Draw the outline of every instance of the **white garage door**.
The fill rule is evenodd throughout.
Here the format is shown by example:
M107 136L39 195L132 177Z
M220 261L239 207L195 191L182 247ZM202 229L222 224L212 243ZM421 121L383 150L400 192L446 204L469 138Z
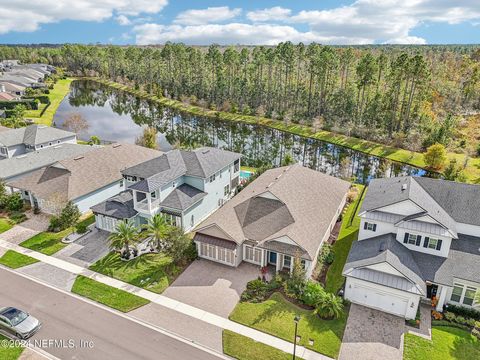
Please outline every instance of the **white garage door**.
M200 247L199 256L212 260L228 264L229 265L235 265L235 255L233 251L225 248L201 242Z
M397 295L389 293L383 290L373 288L358 284L354 284L349 297L352 302L381 310L393 314L405 317L407 309L408 300Z

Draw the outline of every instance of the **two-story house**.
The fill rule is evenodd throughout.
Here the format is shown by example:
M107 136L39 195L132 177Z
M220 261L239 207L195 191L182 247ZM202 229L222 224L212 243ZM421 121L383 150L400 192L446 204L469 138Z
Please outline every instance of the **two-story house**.
M420 177L399 177L386 179L375 179L370 183L363 203L359 212L361 222L358 239L352 246L343 273L346 278L345 298L353 302L410 319L415 317L420 300L433 301L438 311L442 311L445 304L449 303L476 308L475 295L480 289L480 186Z
M96 227L108 231L113 231L118 221L132 221L139 225L146 223L152 216L159 213L163 214L170 224L180 227L185 231L189 231L221 206L233 196L239 183L241 154L214 148L204 147L192 151L174 150L165 153L160 156L122 171L125 184L126 191L91 208L96 217Z
M0 160L23 155L27 153L37 151L67 143L72 144L76 144L77 142L76 134L71 132L56 128L37 124L1 132L0 135Z

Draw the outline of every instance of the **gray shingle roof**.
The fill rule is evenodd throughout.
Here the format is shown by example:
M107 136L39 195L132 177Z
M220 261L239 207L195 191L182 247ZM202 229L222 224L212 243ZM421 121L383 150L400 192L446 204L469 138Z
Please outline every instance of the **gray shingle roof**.
M11 130L0 133L0 144L7 146L11 146L23 144L32 146L55 141L75 136L75 133L70 132L52 127L34 124L26 127Z
M408 200L412 201L426 211L431 217L450 230L453 236L457 236L456 222L452 217L423 186L423 178L406 176L408 177L402 177L375 179L370 182L364 201L359 212L370 211L386 206ZM444 180L435 180L441 182ZM480 186L478 189L480 193Z
M129 219L137 215L137 212L134 208L134 203L133 199L132 192L127 190L116 195L99 204L95 205L90 209L96 214L101 214L106 216L113 217L119 219Z
M349 253L343 272L347 274L354 269L385 262L389 264L394 268L419 287L424 295L426 290L424 279L421 271L413 257L411 251L397 241L394 234L385 234L374 237L354 242Z
M98 147L93 146L65 143L57 146L50 147L39 151L29 152L20 156L7 159L1 160L0 173L0 179L8 180L14 177L22 175L52 164L58 161L77 156L93 150Z
M173 150L166 153L157 158L127 169L122 172L125 175L135 176L145 179L129 187L132 189L145 192L151 192L156 190L183 175L206 178L227 166L242 156L240 154L215 148L204 147L193 151Z
M208 194L187 184L182 184L174 190L161 202L160 206L180 210L185 210L189 208L196 203Z

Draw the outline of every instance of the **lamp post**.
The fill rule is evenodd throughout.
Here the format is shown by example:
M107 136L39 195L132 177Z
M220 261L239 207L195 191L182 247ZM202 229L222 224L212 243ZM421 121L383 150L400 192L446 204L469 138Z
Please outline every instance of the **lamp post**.
M295 360L296 350L297 334L298 322L300 321L300 317L301 316L297 315L294 317L295 327L295 332L294 343L293 356L293 360Z

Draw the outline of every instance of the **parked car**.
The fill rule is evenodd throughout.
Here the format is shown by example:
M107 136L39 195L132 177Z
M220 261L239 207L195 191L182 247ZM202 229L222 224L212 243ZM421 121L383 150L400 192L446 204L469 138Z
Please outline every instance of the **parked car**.
M13 307L4 307L0 309L0 328L1 328L11 333L17 337L21 339L26 339L30 337L39 330L41 326L41 322L37 319L28 313Z

